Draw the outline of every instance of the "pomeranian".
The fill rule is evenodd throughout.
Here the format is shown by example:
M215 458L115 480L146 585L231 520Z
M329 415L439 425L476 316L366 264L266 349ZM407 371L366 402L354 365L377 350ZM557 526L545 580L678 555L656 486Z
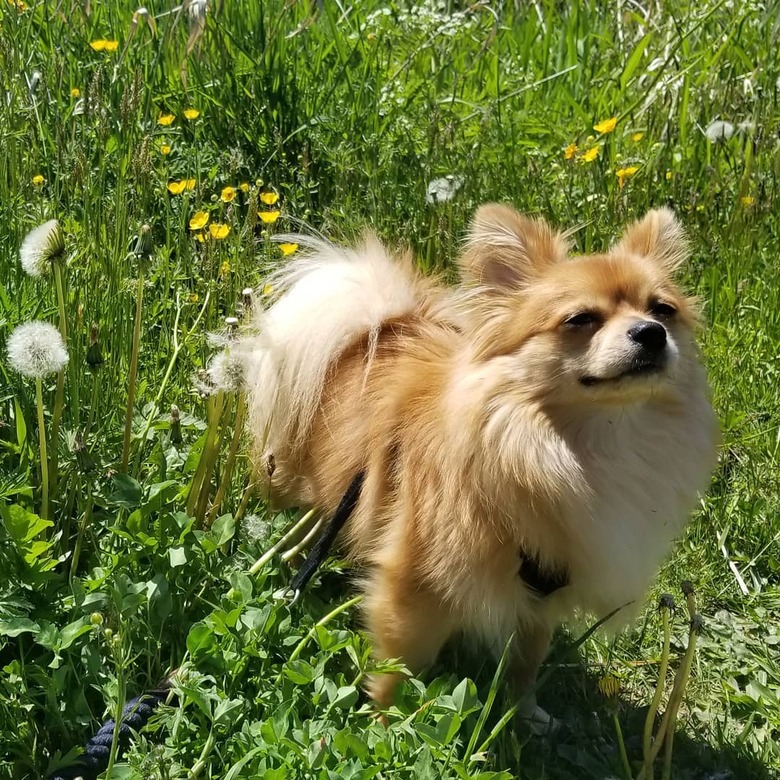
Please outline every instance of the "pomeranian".
M707 482L716 457L717 427L695 338L696 308L672 279L687 254L686 236L670 209L655 209L630 227L607 253L570 257L567 237L541 219L523 216L508 205L490 204L478 208L458 262L463 282L454 288L419 274L409 254L393 257L372 235L354 249L308 240L308 250L269 279L274 297L242 344L254 458L276 504L316 507L331 513L358 473L363 477L356 507L342 534L347 555L364 568L365 617L378 659L399 658L413 674L434 662L447 639L459 630L481 638L499 658L513 635L507 676L519 693L532 687L557 625L578 611L601 617L642 597ZM393 702L399 674L374 674L368 691L381 707Z

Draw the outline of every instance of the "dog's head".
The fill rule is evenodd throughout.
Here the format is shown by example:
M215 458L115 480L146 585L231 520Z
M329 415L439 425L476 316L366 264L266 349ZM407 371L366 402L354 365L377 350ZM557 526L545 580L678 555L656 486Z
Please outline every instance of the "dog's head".
M651 210L644 218L628 227L621 239L605 254L569 257L567 239L542 220L525 217L506 205L490 204L478 209L459 265L469 289L469 323L477 360L500 360L503 375L516 379L525 391L543 396L550 403L628 403L681 385L698 357L694 337L695 313L693 303L673 282L673 273L687 256L687 242L678 221L669 209Z

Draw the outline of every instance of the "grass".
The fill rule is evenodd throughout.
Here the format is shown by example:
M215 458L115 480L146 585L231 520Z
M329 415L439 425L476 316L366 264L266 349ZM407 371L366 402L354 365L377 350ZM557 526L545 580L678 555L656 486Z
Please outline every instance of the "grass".
M417 778L623 778L615 723L620 724L632 773L640 770L644 716L652 700L663 640L657 596L692 578L706 624L676 725L673 778L778 777L780 716L780 500L778 490L780 314L778 180L780 33L777 3L556 3L508 4L410 3L211 3L203 26L170 3L149 2L147 16L126 0L95 3L0 1L0 343L22 322L38 318L66 328L70 362L62 375L44 378L41 396L49 451L50 521L41 510L39 427L35 383L15 373L0 353L0 758L0 777L39 777L71 760L100 722L176 667L178 704L161 708L110 777ZM494 668L468 647L454 646L423 681L410 681L387 730L373 719L359 688L372 662L347 573L331 560L298 605L274 597L291 577L291 566L277 555L253 568L292 518L272 515L253 491L242 450L226 470L239 403L229 393L204 398L192 391L192 378L215 350L207 335L244 310L241 293L284 259L272 236L304 225L347 239L370 223L386 240L412 245L425 269L448 269L475 205L502 198L564 226L582 225L574 240L582 252L603 246L627 219L666 202L679 212L694 241L684 281L703 301L703 346L724 438L720 468L635 628L612 640L595 632L572 650L581 629L559 636L539 696L565 725L554 739L532 737L513 726ZM66 247L55 277L27 278L17 258L26 231L52 216L61 220ZM188 223L198 210L231 229L227 237L198 242ZM427 183L449 174L462 184L446 203L426 204ZM686 617L672 617L670 666L679 667L686 643ZM258 216L261 192L278 192L281 217L267 225ZM717 118L733 123L733 136L712 142L703 132ZM613 701L596 684L607 674L618 679L621 693ZM220 510L208 511L219 482L225 482ZM616 116L614 131L599 135L593 125ZM194 186L172 195L167 184L191 179ZM225 185L239 188L233 201L219 199Z

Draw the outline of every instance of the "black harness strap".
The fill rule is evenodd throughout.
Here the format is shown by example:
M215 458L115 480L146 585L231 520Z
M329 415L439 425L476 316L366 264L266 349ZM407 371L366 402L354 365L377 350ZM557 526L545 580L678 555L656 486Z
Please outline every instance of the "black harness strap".
M327 556L334 541L339 532L353 512L359 498L366 473L361 469L353 479L333 515L315 544L309 552L306 559L291 581L290 588L296 596L304 589L319 567Z
M569 574L565 568L549 571L542 569L537 558L527 555L522 549L519 554L520 560L519 575L528 587L545 597L569 584Z

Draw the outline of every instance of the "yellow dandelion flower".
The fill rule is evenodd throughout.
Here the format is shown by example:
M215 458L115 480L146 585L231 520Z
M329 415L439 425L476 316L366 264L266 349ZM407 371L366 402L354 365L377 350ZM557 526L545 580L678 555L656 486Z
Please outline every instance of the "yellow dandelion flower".
M219 275L224 279L229 275L230 271L230 265L228 261L223 261L220 266L219 271Z
M279 218L280 214L280 210L273 210L271 211L258 211L258 216L264 224L272 224Z
M24 0L8 0L8 5L13 8L18 12L22 12L27 11L29 7Z
M80 97L81 93L79 88L75 87L72 87L70 91L70 95L72 98L76 98Z
M673 176L673 174L671 170L667 170L665 174L665 177L667 181L671 180Z
M578 145L575 143L570 143L564 150L564 156L566 160L570 160L575 156L579 149Z
M616 175L618 179L619 185L621 189L624 187L626 181L637 173L639 169L639 166L629 166L617 170Z
M644 136L644 132L636 132L631 135L631 138L632 142L636 143L642 140Z
M178 181L170 181L167 186L168 191L172 194L175 195L181 194L184 190L186 186L186 181L182 180Z
M620 694L620 682L614 675L607 675L598 680L598 686L601 693L608 699L614 699Z
M755 198L751 196L742 196L740 199L743 206L749 207L755 204Z
M589 149L582 155L580 159L584 162L588 163L596 160L600 152L600 148L597 144Z
M617 117L611 117L611 118L603 120L592 127L595 131L601 134L607 134L613 132L617 124Z
M109 39L96 39L98 40L91 41L89 45L94 51L101 52L103 51L108 52L113 52L118 49L119 43L117 40Z
M184 180L185 189L192 190L195 188L196 184L196 179L192 178Z
M175 115L171 113L162 114L158 117L157 122L160 125L166 127L171 125L175 119Z
M273 286L269 284L265 284L262 290L262 294L265 295L270 295L273 291Z
M280 243L279 246L284 256L288 256L296 252L299 246L297 243Z
M190 229L194 231L199 230L205 227L209 220L209 214L204 211L197 211L192 217L189 222Z
M32 184L37 187L41 186L44 184L45 180L43 176L44 175L38 174L32 178Z
M171 150L171 146L167 144L163 144L160 148L160 152L162 155L166 155L170 154Z
M239 189L244 193L245 193L249 192L250 188L250 187L249 183L245 182L243 182L239 185Z
M189 302L192 303L198 303L200 299L200 297L198 293L191 293L188 297Z
M186 108L183 113L186 119L190 120L194 120L200 115L200 111L194 108Z
M231 186L227 186L222 189L220 197L223 202L228 203L234 200L236 195L236 189Z
M214 239L219 240L226 238L230 234L231 228L229 225L221 223L212 223L209 227L210 234Z
M275 205L279 199L279 195L275 192L271 191L267 191L260 194L260 199L263 204L271 206Z

